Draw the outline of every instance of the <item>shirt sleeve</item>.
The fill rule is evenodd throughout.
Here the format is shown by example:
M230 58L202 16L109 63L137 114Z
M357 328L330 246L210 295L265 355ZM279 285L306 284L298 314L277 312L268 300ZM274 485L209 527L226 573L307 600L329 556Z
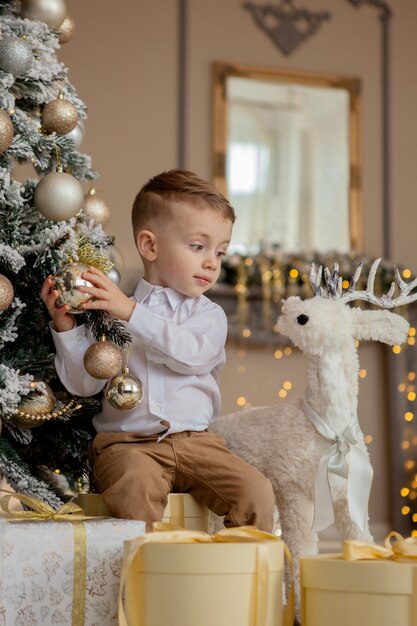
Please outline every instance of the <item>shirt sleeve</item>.
M93 338L84 325L76 326L71 330L58 333L53 327L52 322L50 325L52 335L56 350L55 365L58 376L64 386L69 392L82 397L86 397L94 395L103 389L107 381L95 379L89 375L84 366L84 353L93 342Z
M137 304L128 323L128 329L140 339L145 349L147 359L156 364L163 364L177 373L190 375L195 374L199 375L209 373L216 367L223 366L225 361L225 352L224 348L227 334L227 318L222 308L213 303L211 305L191 314L189 318L180 324L156 314L143 304Z

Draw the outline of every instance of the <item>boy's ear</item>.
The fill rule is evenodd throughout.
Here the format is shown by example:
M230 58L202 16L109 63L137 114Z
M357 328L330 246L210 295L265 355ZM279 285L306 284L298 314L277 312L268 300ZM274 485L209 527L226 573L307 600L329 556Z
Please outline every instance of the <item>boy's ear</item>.
M152 231L148 230L140 230L136 237L136 244L139 252L142 258L148 261L154 261L157 256L157 237Z

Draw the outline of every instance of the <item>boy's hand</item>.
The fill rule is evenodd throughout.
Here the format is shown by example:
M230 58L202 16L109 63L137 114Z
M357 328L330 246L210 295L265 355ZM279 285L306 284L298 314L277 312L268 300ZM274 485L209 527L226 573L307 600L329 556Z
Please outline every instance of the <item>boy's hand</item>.
M111 281L105 274L96 268L90 266L87 272L83 273L82 277L92 283L93 287L81 286L80 291L91 295L95 298L81 305L83 309L90 310L97 309L106 311L115 318L126 321L129 321L135 306L134 302L127 297L119 288L116 284Z
M41 289L40 296L45 304L49 314L53 321L57 332L63 332L73 329L75 322L75 316L69 313L70 305L65 305L61 307L57 306L56 301L60 294L60 292L54 288L54 280L52 276L48 276L45 280Z

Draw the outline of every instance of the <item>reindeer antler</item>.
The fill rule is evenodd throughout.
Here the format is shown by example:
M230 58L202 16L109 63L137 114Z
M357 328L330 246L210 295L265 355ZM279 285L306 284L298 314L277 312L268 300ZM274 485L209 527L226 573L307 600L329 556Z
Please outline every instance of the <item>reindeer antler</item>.
M325 266L324 273L321 265L317 272L313 262L310 271L310 281L314 295L326 298L338 299L345 303L357 300L363 300L376 305L382 308L392 308L410 303L417 300L417 292L411 293L413 289L417 286L417 278L408 283L402 279L398 267L395 267L395 274L396 282L393 281L387 293L377 297L374 292L374 286L376 273L381 261L380 257L373 262L368 275L367 285L365 290L356 290L356 286L362 272L364 261L359 264L350 282L349 287L344 293L342 289L342 279L339 275L339 267L337 263L334 264L333 273ZM401 292L396 298L393 298L396 284ZM322 285L322 276L324 276L324 285Z

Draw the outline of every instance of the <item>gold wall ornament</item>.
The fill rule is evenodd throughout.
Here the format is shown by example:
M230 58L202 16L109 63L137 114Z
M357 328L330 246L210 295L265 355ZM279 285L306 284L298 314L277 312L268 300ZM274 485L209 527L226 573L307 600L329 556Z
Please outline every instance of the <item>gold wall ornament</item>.
M58 98L49 102L43 109L41 117L43 126L45 130L51 133L54 132L60 135L65 135L76 128L78 121L78 114L74 105L66 99L64 99L62 94L59 94Z
M7 309L11 304L13 302L14 294L13 286L9 279L5 276L0 274L0 313Z
M80 262L76 263L70 263L60 268L54 277L54 284L56 289L61 292L57 300L58 306L70 305L69 313L76 314L85 312L82 305L92 299L92 295L80 291L80 286L92 287L91 283L82 277L83 273L88 271L88 265Z
M296 7L293 0L281 0L274 5L270 1L266 4L260 5L253 2L244 2L243 8L249 10L256 24L273 42L279 49L283 53L288 56L316 32L324 21L329 20L331 16L328 11L313 12L303 8Z
M11 144L13 140L14 134L13 124L10 117L4 110L0 109L0 154L6 151Z
M84 355L84 366L87 372L93 377L99 379L107 379L112 378L118 374L122 367L122 352L120 348L113 343L107 340L103 334L97 342L93 343L87 350Z

